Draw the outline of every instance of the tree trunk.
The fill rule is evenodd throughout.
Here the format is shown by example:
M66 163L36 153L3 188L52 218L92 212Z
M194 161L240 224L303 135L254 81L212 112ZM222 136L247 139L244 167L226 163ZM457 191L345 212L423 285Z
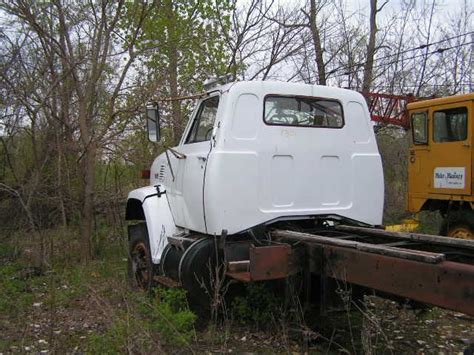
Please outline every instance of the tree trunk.
M417 97L419 97L424 84L425 74L426 69L427 65L430 47L426 45L423 57L423 59L421 67L421 72L420 77L418 81L417 88L415 95ZM435 6L435 2L433 1L431 8L429 17L428 28L426 38L426 44L430 44L429 43L431 39L431 32L433 21L434 12Z
M317 11L316 2L315 0L310 0L310 26L311 34L315 52L317 69L318 71L318 85L326 85L326 77L325 66L323 58L323 51L319 31L316 20Z
M94 202L95 180L95 172L96 150L95 146L92 142L86 149L83 159L83 178L84 182L83 185L82 208L81 214L82 218L80 231L81 235L82 253L83 261L87 262L91 260L92 256L92 238L94 215Z
M60 131L56 134L57 152L58 157L57 158L57 167L56 174L57 172L56 182L58 198L59 209L61 213L61 222L64 230L67 226L67 219L65 206L63 192L62 173L62 167L63 145L61 139L60 133L63 133Z
M171 44L169 60L170 60L169 69L169 73L170 91L171 97L178 97L178 67L177 58L178 56L176 46L173 44ZM180 138L183 131L183 126L180 101L175 100L171 102L172 108L173 132L174 143L177 144Z
M179 55L177 46L178 40L178 31L176 27L175 11L173 7L173 0L167 0L165 4L165 9L169 22L167 27L169 36L167 46L167 54L169 62L168 67L168 72L171 97L177 97L179 93L178 90L178 65ZM173 129L173 143L177 144L181 136L183 129L181 109L180 101L175 100L171 102L171 109Z
M367 47L367 57L366 62L364 66L364 75L362 87L362 92L365 93L369 92L372 83L373 77L373 68L375 52L376 38L377 28L376 24L377 6L377 0L370 0L371 11L370 12L370 26L369 41Z

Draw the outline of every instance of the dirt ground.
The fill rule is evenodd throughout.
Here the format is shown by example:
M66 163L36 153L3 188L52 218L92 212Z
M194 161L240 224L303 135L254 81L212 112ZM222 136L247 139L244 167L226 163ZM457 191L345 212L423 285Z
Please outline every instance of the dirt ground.
M169 327L163 327L163 322L168 322L169 318L153 318L149 313L150 296L130 289L127 281L126 258L120 253L112 253L85 266L76 261L57 260L46 273L30 267L28 257L0 243L0 354L19 353L45 354L124 353L138 354L165 353L181 354L198 353L360 353L456 354L461 353L474 341L474 318L455 312L434 308L413 310L393 302L376 297L366 297L363 308L330 313L321 319L306 315L305 321L295 322L284 321L278 314L273 314L262 325L243 324L231 316L217 322L193 327L186 338L178 337L180 330L173 328L186 326L186 313L170 313L175 318Z
M168 345L160 343L160 335L156 337L156 347L151 351L158 353L276 353L371 353L410 353L415 354L442 353L446 354L461 353L474 339L474 319L465 315L436 308L422 311L415 311L401 307L393 302L374 297L369 299L363 314L356 312L349 317L343 313L334 314L334 318L327 324L321 324L303 334L305 330L293 332L280 329L268 329L259 331L248 327L227 325L218 327L210 327L196 331L193 341L185 345ZM128 306L120 294L123 285L108 283L107 287L98 290L96 285L92 284L81 294L74 295L66 302L59 302L52 308L50 295L41 292L35 293L30 306L24 317L13 322L7 317L1 316L0 329L2 338L0 353L61 353L81 354L90 351L87 344L92 336L100 336L107 332L113 321L117 310ZM59 291L67 290L72 285L62 284L57 286ZM132 345L130 353L147 353Z

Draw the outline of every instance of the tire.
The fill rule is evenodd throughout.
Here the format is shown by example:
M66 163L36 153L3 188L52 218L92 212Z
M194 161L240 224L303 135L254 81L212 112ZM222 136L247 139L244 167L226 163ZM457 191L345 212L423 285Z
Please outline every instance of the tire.
M152 262L146 223L140 223L135 225L129 226L128 232L129 236L128 274L130 284L133 289L140 289L144 291L150 292L155 284L153 282L154 270Z
M451 211L443 221L440 231L440 235L456 238L467 239L474 240L474 211L470 210L460 210L456 211Z

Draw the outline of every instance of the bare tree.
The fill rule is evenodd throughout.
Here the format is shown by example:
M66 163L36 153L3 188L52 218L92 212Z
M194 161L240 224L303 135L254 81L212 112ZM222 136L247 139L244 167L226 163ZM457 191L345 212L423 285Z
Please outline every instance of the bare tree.
M370 0L370 9L369 32L369 38L367 46L366 58L366 62L364 68L364 75L362 87L362 92L369 92L372 83L373 77L373 72L374 60L376 49L376 35L378 31L376 21L377 17L377 13L379 13L388 2L388 0L383 3L378 9L377 4L377 0Z
M324 60L323 55L323 48L320 34L320 30L317 21L317 17L321 10L324 6L326 2L320 2L318 7L315 0L310 0L310 7L309 14L302 10L306 16L309 22L309 27L314 48L315 58L316 63L318 71L318 84L322 85L326 85L326 73Z
M219 20L222 32L229 54L229 58L226 71L234 76L235 78L240 77L245 78L248 67L251 63L255 63L255 56L266 52L266 45L264 42L272 28L272 23L267 21L267 17L273 4L273 0L268 3L260 0L251 0L247 5L239 6L236 0L232 0L232 6L233 10L229 29L224 20L224 14L220 13Z
M261 21L270 24L266 33L260 38L261 44L260 51L254 54L258 62L254 66L254 70L250 76L250 80L258 79L265 80L269 78L277 78L281 79L285 76L277 75L278 69L284 68L290 58L299 54L306 44L304 40L304 28L297 26L281 26L280 23L290 22L295 16L294 11L288 11L282 7L278 7L275 12L267 13L266 18Z
M142 32L142 24L153 5L130 5L126 7L124 1L114 2L109 1L67 2L56 1L49 4L31 4L26 1L18 0L13 2L5 2L1 4L1 9L17 21L17 36L24 37L30 48L34 47L42 61L30 63L27 58L22 58L21 64L26 67L37 65L41 67L32 78L33 92L28 98L18 96L34 127L38 116L44 116L49 123L55 122L52 132L59 132L51 136L50 142L57 142L58 158L63 155L62 149L69 149L73 154L79 167L76 171L81 178L81 221L80 225L83 259L87 261L92 257L91 235L93 230L95 191L95 166L101 151L108 141L120 131L125 121L137 113L143 101L143 94L132 100L126 100L125 93L131 94L132 89L124 84L133 64L141 54L137 42ZM127 28L121 27L121 20L127 10L135 20ZM15 82L9 81L8 75L1 77L12 90L19 89ZM61 185L60 174L62 161L58 160L58 178L57 183ZM40 167L36 166L35 170L40 172Z

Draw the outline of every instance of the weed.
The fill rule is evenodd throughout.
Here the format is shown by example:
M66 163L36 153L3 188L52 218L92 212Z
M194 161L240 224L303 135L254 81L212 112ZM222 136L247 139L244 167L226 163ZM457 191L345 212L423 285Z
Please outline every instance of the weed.
M239 296L235 297L231 304L231 309L234 320L243 325L250 325L254 324L258 328L271 323L275 313L279 312L279 301L271 287L274 284L261 282L260 283L254 282L246 285L246 289L245 296Z
M6 244L0 243L0 260L13 260L17 258L19 254L19 251L17 246L16 245L12 245L5 243Z
M124 295L125 308L112 310L111 322L104 334L95 334L90 336L87 347L88 352L92 353L111 354L127 352L141 352L148 353L161 348L161 343L170 346L188 346L195 337L194 324L196 317L189 309L184 291L180 289L158 289L156 297L150 298L148 294L130 292ZM154 338L159 335L159 342Z
M148 331L148 325L146 321L133 316L133 314L122 312L122 314L116 314L117 318L111 325L104 334L93 334L89 339L87 347L88 352L95 354L117 354L126 352L130 353L137 352L150 353L153 349L155 345Z
M185 345L190 343L195 336L194 324L197 318L195 314L189 309L186 297L186 292L182 289L159 289L157 292L157 297L153 298L150 302L144 302L141 308L142 312L149 318L151 329L159 332L166 343L176 345Z
M0 313L7 316L19 319L22 318L32 304L34 299L34 291L42 286L42 282L44 281L44 277L40 277L35 269L27 268L20 264L16 263L9 263L1 267L0 268Z

